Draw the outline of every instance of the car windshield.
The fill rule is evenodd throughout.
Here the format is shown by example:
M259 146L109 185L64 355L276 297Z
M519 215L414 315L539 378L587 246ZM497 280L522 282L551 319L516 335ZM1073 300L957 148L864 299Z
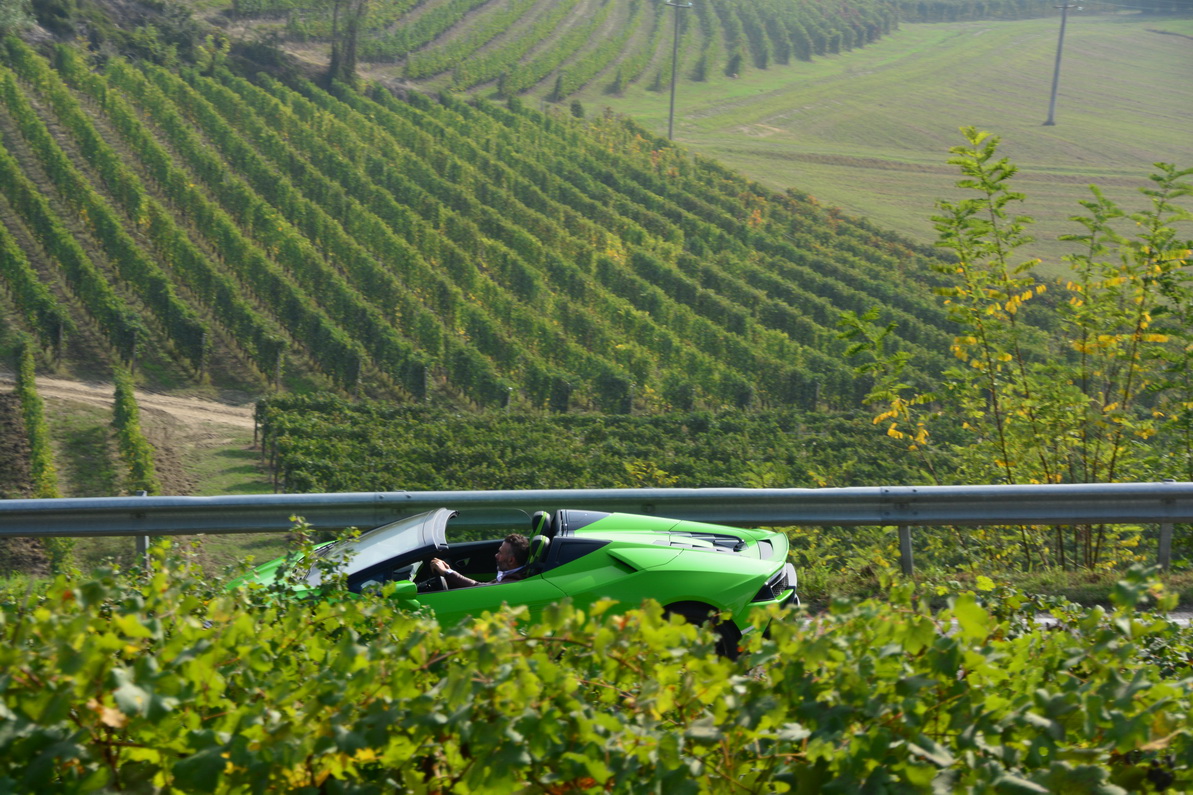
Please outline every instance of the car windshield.
M332 544L319 550L318 556L325 559L338 560L349 558L343 572L349 575L392 558L403 552L429 546L440 548L445 546L445 529L447 520L453 513L445 508L409 517L372 529L356 539ZM321 583L322 573L319 566L313 566L306 578L309 585L316 586Z

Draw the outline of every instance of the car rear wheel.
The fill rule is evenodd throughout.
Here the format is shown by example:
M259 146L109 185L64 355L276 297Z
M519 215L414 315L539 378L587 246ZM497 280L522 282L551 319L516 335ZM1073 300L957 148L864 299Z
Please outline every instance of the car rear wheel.
M739 644L742 636L741 632L731 620L718 621L719 610L711 605L697 602L679 602L664 607L664 615L668 617L672 615L679 615L688 623L699 626L710 624L719 637L716 648L718 655L734 660L740 656Z

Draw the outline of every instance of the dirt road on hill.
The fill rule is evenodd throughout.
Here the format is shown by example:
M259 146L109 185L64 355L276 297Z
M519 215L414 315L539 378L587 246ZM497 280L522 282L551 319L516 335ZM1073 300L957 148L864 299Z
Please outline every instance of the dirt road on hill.
M245 432L251 436L254 426L254 406L250 403L236 405L200 397L169 395L137 389L135 394L140 414L142 431L155 450L155 470L164 495L187 495L200 493L203 488L201 470L209 470L213 456L227 456L227 451L246 451ZM47 417L51 420L68 403L80 403L109 408L114 404L114 387L113 383L76 381L50 377L37 377L37 391L46 404ZM59 449L59 477L66 496L93 496L115 491L117 483L91 484L87 478L87 462L74 462L69 454ZM0 371L0 391L11 390L15 384L15 374ZM243 459L229 458L225 468L244 466Z
M139 390L134 393L140 409L161 411L186 424L199 424L208 423L250 429L254 428L253 409L251 405L237 406L202 398L174 396ZM44 377L37 377L37 390L43 398L55 398L111 407L114 401L114 386L110 383L84 382ZM13 374L0 372L0 388L11 388L15 381Z

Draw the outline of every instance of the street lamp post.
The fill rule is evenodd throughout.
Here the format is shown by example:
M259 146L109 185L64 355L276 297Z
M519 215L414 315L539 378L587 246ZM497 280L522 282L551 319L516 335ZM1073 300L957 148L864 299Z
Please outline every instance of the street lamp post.
M1064 38L1068 10L1080 7L1066 3L1058 7L1062 13L1051 93L1048 116L1042 126L1055 126L1054 117L1059 81Z
M675 105L678 50L680 32L679 28L680 22L680 11L692 7L693 2L674 2L670 0L665 0L665 5L672 6L675 10L672 71L670 89L670 104L668 128L668 139L673 140L674 117Z

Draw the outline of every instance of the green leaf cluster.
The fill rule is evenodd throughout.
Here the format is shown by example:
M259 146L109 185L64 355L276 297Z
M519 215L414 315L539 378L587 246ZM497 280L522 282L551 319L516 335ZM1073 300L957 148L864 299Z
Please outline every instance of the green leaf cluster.
M118 367L114 373L115 387L113 421L119 452L127 471L124 488L130 493L143 491L150 495L161 494L162 487L156 473L154 448L145 437L141 428L139 407L136 401L132 376L127 370Z
M1062 237L1074 244L1070 277L1051 284L1035 274L1036 260L1017 260L1015 251L1027 241L1031 218L1014 212L1024 197L1010 186L1018 168L998 152L998 137L966 127L967 144L951 149L966 198L938 203L939 246L953 253L955 260L938 268L948 280L936 290L957 331L950 348L957 364L945 370L941 384L932 393L915 386L905 373L909 359L904 352L887 348L894 325L879 326L877 313L845 313L842 336L852 343L847 353L865 357L857 372L874 380L866 401L880 407L875 422L916 451L938 482L1003 483L1094 483L1184 477L1190 472L1189 417L1190 341L1188 322L1193 312L1193 291L1187 271L1193 246L1181 231L1193 216L1188 206L1193 171L1158 162L1143 193L1149 206L1133 212L1120 208L1095 186L1082 206L1089 213L1072 219L1081 231ZM1067 535L1057 528L1054 541L1025 528L1020 539L1025 560L1094 566L1101 561L1110 541L1106 529L1079 528ZM967 434L960 445L938 444L932 433L944 424L959 425ZM1032 312L1041 302L1048 304L1046 312Z
M258 439L279 487L291 492L553 488L605 488L676 485L680 487L862 485L904 481L916 476L893 441L873 442L866 418L784 411L687 412L648 416L558 415L516 412L459 413L441 409L366 401L350 401L328 395L274 397L257 404Z
M893 590L889 601L841 602L821 616L774 613L765 637L759 622L738 662L716 656L714 632L665 618L659 606L599 604L586 613L561 602L531 626L516 609L448 629L398 607L385 592L353 599L295 602L261 589L228 594L198 577L186 561L158 547L151 572L137 577L108 572L86 579L58 579L35 593L4 593L0 608L0 785L11 790L51 789L63 792L182 789L197 792L343 791L360 792L638 791L701 792L1142 792L1186 789L1193 781L1193 744L1190 737L1189 630L1135 608L1141 599L1162 608L1169 602L1144 572L1134 572L1119 586L1115 610L1082 613L1069 604L1046 604L1007 589L951 593L949 608L934 616L907 585Z
M51 498L60 497L49 429L45 416L44 402L36 388L36 344L28 337L23 335L18 339L16 391L20 399L21 412L30 449L29 457L32 480L33 498Z
M1055 13L1055 4L1044 0L899 0L898 5L901 20L914 23L959 21L975 19L1021 19L1047 16Z
M45 404L37 389L36 380L36 357L37 345L28 335L20 334L17 341L16 393L20 400L21 414L29 447L29 460L32 497L40 499L61 497L49 427L45 415ZM57 573L69 570L73 564L74 538L45 538L43 542L49 561L51 571Z

